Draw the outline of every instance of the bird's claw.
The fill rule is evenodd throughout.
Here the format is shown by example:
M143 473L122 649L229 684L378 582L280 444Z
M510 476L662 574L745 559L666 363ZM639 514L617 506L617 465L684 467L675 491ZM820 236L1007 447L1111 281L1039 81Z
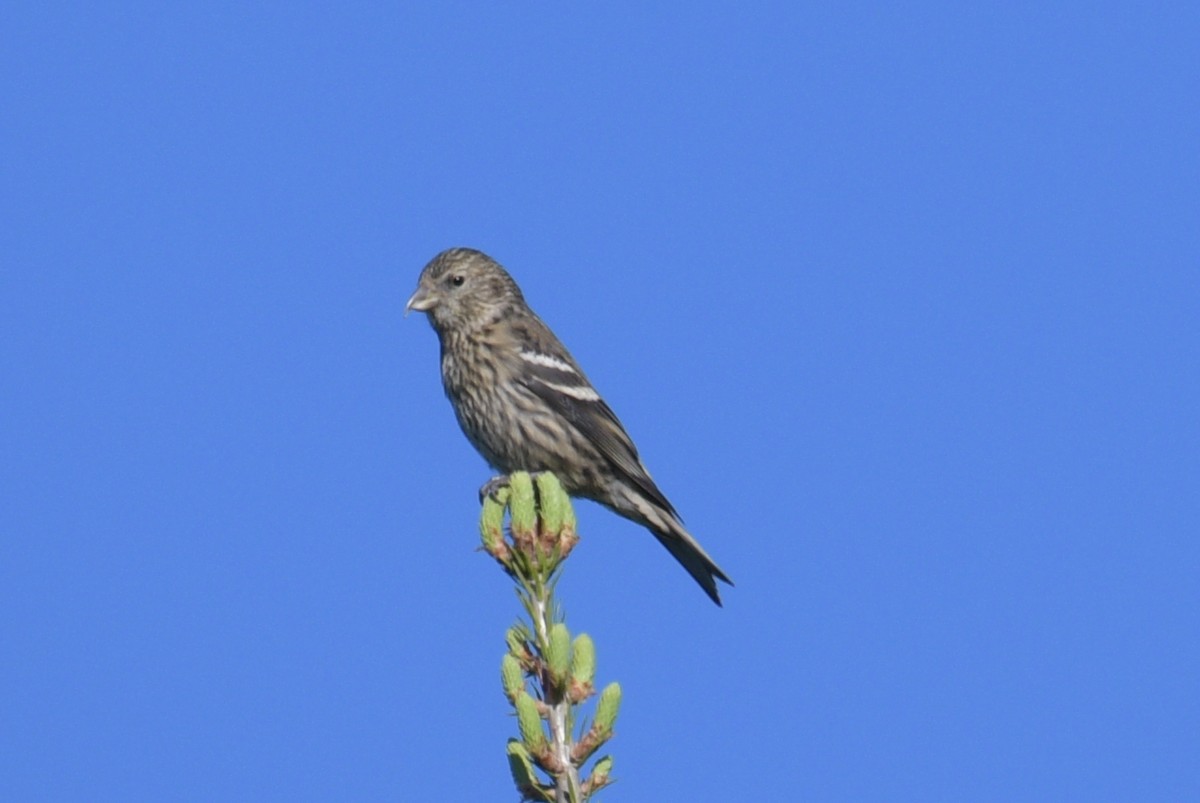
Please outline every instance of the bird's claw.
M510 483L510 479L506 474L490 478L479 490L479 499L481 506L487 498L491 498L493 501L500 502L499 495L500 491L509 487Z
M498 503L501 501L499 497L499 492L510 487L510 479L509 475L500 475L490 478L479 490L479 499L481 506L486 499L490 498ZM542 472L540 471L529 472L531 479L535 481Z

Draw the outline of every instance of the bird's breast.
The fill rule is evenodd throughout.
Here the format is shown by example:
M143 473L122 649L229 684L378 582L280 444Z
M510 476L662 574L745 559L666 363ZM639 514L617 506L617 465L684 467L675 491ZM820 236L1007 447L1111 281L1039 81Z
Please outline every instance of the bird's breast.
M503 345L464 339L460 343L446 343L442 355L442 373L444 389L454 408L459 424L467 438L490 465L505 474L519 470L555 472L570 493L589 496L601 482L607 463L590 440L571 422L535 394L521 378L526 365L517 352L504 350Z

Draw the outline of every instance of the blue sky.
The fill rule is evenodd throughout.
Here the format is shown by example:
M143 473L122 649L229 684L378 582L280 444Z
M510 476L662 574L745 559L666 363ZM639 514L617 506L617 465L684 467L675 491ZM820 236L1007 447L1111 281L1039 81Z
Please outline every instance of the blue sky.
M925 3L898 10L863 4L517 6L450 3L414 8L210 4L8 5L0 12L0 372L0 798L8 800L510 800L503 741L516 730L498 689L502 634L519 610L504 576L475 550L476 489L490 474L459 432L438 381L436 338L422 319L400 314L423 263L448 245L478 246L506 265L624 421L658 482L736 585L718 611L645 531L588 502L578 504L583 539L560 586L571 626L596 638L601 681L620 680L625 692L609 800L1175 800L1200 798L1200 546L1198 542L1200 195L1200 15L1191 4L1008 4L992 9Z

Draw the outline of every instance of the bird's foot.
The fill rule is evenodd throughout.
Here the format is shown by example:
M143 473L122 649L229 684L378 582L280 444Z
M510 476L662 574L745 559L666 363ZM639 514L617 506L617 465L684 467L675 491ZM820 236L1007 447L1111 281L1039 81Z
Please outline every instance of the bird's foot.
M490 498L494 501L501 502L498 495L500 491L510 487L510 477L507 475L500 475L490 478L479 490L479 500L482 505L486 498ZM536 482L537 477L543 472L529 472L531 478Z
M488 480L479 490L479 499L481 505L488 497L497 502L500 501L498 495L500 491L509 487L510 483L509 475L499 475Z

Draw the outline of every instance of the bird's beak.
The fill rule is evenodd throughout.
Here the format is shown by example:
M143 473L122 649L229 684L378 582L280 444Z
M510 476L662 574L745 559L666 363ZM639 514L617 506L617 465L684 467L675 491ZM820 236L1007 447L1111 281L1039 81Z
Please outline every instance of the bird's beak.
M425 287L421 286L417 290L410 298L405 307L405 317L411 311L425 312L437 305L438 299L434 294L429 293Z

